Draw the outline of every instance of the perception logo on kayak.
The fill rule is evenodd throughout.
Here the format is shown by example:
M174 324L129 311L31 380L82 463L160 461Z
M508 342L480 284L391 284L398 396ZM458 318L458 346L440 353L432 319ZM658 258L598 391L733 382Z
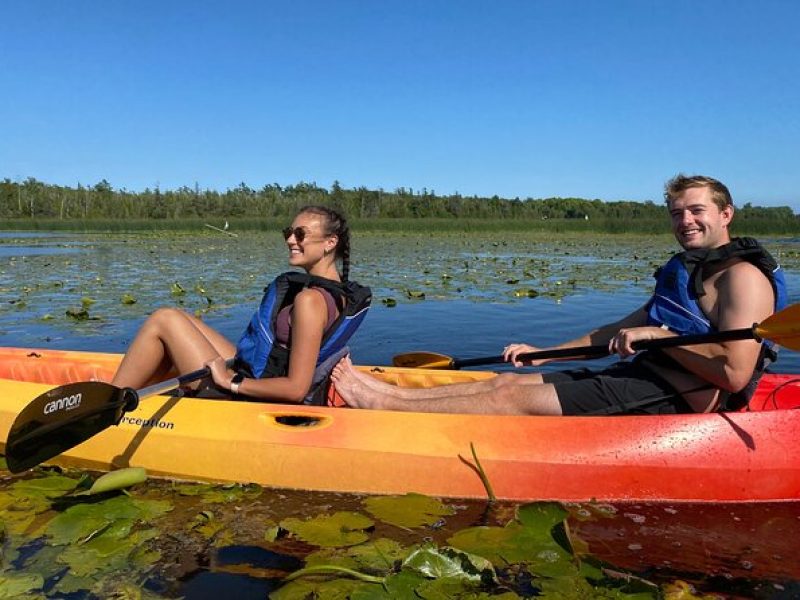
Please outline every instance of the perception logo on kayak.
M81 392L73 395L63 397L47 403L44 407L43 411L45 415L51 414L57 411L63 410L64 412L73 410L79 407L81 403L82 396Z

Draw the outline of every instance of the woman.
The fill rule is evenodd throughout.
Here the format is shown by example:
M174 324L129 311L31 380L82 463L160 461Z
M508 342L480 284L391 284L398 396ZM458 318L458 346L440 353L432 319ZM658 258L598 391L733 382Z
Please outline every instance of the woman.
M164 378L173 369L181 374L209 366L213 381L203 381L198 388L211 388L248 399L298 403L321 403L321 393L313 396L312 382L320 379L318 368L341 349L363 319L371 299L369 289L348 281L350 248L349 229L344 217L334 210L319 206L307 206L300 210L291 225L283 231L289 253L289 264L305 271L284 273L269 285L259 308L237 346L202 321L178 309L160 308L146 320L127 351L112 382L115 386L139 388L153 380ZM343 261L341 278L336 266L337 257ZM225 363L231 357L235 359L231 369Z

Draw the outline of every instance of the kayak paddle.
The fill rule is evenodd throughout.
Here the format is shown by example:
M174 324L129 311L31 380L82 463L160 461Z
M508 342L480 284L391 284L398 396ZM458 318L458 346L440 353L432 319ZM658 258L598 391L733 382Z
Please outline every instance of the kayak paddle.
M206 367L138 390L130 388L120 388L105 382L82 382L67 384L45 392L30 402L16 418L9 432L6 444L6 458L8 470L16 474L37 465L81 443L107 428L119 423L124 413L134 410L142 398L163 393L190 382L210 376L210 369Z
M756 323L751 327L704 334L695 334L649 340L642 340L632 344L635 350L649 350L697 344L749 339L768 340L793 350L800 350L800 304L793 304L769 317L760 324ZM502 355L467 359L458 359L434 352L419 351L395 355L393 359L393 365L399 367L439 369L458 369L463 367L502 363L506 362ZM598 358L610 355L607 345L593 345L576 347L548 349L519 355L518 360L531 360L561 358Z

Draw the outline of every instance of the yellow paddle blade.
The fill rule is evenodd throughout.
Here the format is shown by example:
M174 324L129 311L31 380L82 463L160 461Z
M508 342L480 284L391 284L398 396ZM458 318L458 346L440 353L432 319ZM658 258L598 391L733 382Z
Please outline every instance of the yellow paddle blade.
M800 350L800 304L793 304L768 318L754 327L754 332L759 338L771 341L784 347L794 350Z
M418 351L395 355L393 358L393 366L397 367L416 368L444 369L451 368L453 364L453 359L449 356L437 353L425 351Z

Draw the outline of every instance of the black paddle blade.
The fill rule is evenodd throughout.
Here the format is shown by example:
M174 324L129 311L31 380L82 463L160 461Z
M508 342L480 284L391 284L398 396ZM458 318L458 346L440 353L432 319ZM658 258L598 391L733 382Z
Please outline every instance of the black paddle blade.
M136 391L120 388L104 382L84 382L64 385L46 392L32 401L20 412L10 429L6 445L6 460L9 471L17 473L37 465L77 445L110 426L119 422L127 404L136 401Z

